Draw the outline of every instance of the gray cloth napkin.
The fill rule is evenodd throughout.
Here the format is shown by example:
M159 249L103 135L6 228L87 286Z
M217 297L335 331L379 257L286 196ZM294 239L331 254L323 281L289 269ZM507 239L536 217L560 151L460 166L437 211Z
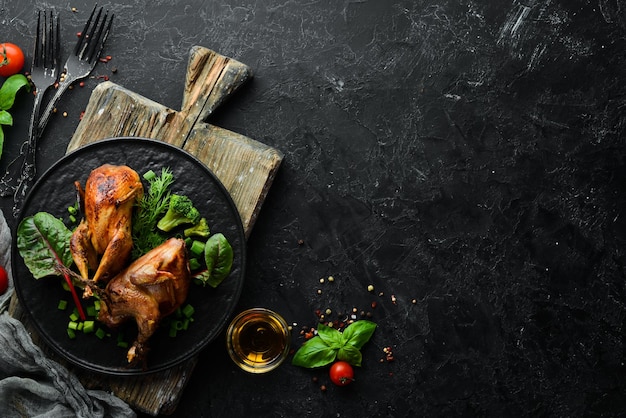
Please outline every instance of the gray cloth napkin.
M5 294L0 296L0 417L136 417L135 412L125 403L114 395L105 391L87 390L76 377L60 364L48 358L33 341L21 322L9 316L7 310L13 289L13 284L10 260L11 256L11 232L0 209L0 263L6 268L10 278L9 289Z

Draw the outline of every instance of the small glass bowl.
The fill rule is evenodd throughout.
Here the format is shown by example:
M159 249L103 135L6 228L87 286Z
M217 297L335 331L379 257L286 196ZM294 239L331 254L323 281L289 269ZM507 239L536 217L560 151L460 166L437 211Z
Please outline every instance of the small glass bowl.
M231 322L227 330L226 336L227 350L233 362L246 372L258 374L268 372L279 366L286 358L289 352L291 336L289 328L285 320L277 313L265 308L252 308L238 314Z

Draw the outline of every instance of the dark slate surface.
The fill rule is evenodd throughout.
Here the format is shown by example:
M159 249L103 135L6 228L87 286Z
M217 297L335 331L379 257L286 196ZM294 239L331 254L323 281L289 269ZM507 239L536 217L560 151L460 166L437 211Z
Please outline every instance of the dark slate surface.
M183 396L175 416L583 416L618 415L626 410L624 367L624 309L626 166L624 146L626 5L616 0L443 1L423 0L223 1L138 1L100 3L116 11L116 22L105 53L114 58L94 72L169 107L180 108L188 49L199 44L251 65L256 77L210 118L210 122L256 139L284 151L285 159L250 239L248 273L238 310L259 305L277 310L296 325L292 343L296 349L304 341L298 330L317 324L316 310L370 312L379 329L363 350L364 363L351 387L332 388L324 370L310 371L287 364L266 376L250 376L234 367L220 341L206 348ZM69 93L58 107L69 116L57 116L48 127L40 151L40 171L62 156L98 77ZM0 0L1 37L30 49L34 24L33 1ZM80 2L47 1L60 12L67 51L92 5ZM27 128L29 98L23 96L15 110L15 127L6 130L7 142L0 169L14 156ZM392 347L394 362L381 361L386 346ZM9 216L10 201L0 201Z

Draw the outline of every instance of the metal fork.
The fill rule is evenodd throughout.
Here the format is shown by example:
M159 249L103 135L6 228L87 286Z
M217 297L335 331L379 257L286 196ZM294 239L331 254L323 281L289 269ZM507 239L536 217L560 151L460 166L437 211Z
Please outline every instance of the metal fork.
M28 139L21 145L20 156L10 163L4 176L0 181L0 194L4 196L14 193L15 205L13 209L15 215L18 207L25 195L26 189L25 185L31 182L35 175L35 154L36 144L39 134L40 107L46 91L56 83L60 64L59 56L60 50L59 17L54 18L51 10L49 14L42 11L38 11L36 36L30 74L31 81L34 86L34 101L29 126ZM20 157L24 157L21 165L17 164ZM17 186L11 183L17 179Z
M106 11L102 17L103 10L102 6L97 12L97 4L92 11L90 16L85 25L74 48L74 52L66 61L62 75L55 93L42 114L40 119L38 128L40 133L43 132L60 98L70 85L89 76L97 64L111 29L114 15Z

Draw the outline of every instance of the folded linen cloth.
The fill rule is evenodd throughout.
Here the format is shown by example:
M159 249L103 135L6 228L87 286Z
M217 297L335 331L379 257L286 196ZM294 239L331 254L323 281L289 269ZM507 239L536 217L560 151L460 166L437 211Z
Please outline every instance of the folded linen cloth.
M0 264L6 268L9 275L9 289L4 295L0 295L0 417L136 417L135 412L124 402L113 394L103 391L86 389L70 371L62 365L47 357L39 347L35 345L22 323L9 315L7 311L10 299L13 292L13 284L10 260L11 254L11 232L0 209Z

